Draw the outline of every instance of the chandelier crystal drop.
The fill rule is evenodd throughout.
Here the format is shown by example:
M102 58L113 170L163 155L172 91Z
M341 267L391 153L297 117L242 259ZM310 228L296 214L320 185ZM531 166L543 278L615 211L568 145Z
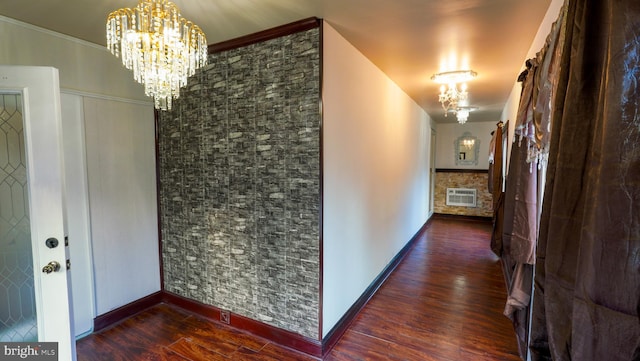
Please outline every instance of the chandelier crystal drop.
M194 74L195 70L207 64L207 43L205 35L198 26L181 17L179 10L172 2L165 0L140 0L135 8L121 8L108 15L106 26L107 47L116 57L120 57L124 66L133 71L135 80L144 85L145 94L154 98L155 109L171 110L173 99L179 98L179 89L186 84L188 77Z

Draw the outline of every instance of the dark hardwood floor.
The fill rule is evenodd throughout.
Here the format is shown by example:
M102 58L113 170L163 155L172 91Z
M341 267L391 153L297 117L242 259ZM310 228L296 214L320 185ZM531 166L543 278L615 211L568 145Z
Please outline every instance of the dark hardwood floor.
M504 281L498 258L489 250L490 224L483 222L436 218L403 261L356 318L325 360L413 360L417 361L438 360L520 360L511 323L502 313L506 296ZM138 314L112 327L79 340L77 344L78 360L183 360L312 360L316 359L211 321L171 305L160 304Z

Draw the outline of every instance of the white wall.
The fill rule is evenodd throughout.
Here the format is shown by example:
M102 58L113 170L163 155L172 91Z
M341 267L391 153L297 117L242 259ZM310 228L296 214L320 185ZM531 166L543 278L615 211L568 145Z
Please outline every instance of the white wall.
M53 66L59 69L61 92L61 104L66 175L68 188L67 217L70 245L72 287L76 336L90 331L95 316L159 290L159 275L156 213L154 136L152 103L144 94L142 87L133 81L131 73L106 48L0 16L0 64ZM85 139L85 118L92 120L91 129L104 125L107 129L116 121L123 136L111 133L91 134L92 139ZM102 141L112 144L108 136L126 139L132 134L138 134L134 144L124 148L111 149L91 142ZM120 158L120 163L111 168L95 167L96 152L108 157L115 153L131 152ZM110 226L118 232L128 234L116 240L108 239L103 229ZM123 209L108 208L111 201L125 201L132 203L123 205ZM87 178L87 160L93 167L93 183L89 194L91 179ZM92 159L86 159L87 146L92 152ZM122 175L123 169L129 172L121 179L115 179ZM92 113L88 118L85 110Z
M149 101L144 94L143 87L134 81L130 71L123 67L120 60L111 54L105 46L101 46L40 28L5 17L0 16L0 64L9 65L53 66L59 70L60 82L61 89L80 91L122 98Z
M436 125L437 140L436 143L436 168L457 169L488 169L489 165L488 160L489 145L492 137L490 133L497 128L497 122L468 122L464 124L454 123L440 123ZM469 132L473 136L477 137L480 142L478 165L469 166L457 165L455 163L457 152L455 152L454 143L456 139L464 134L465 132Z
M153 109L145 105L84 97L84 108L88 176L96 292L96 311L99 315L160 290L159 256L156 190L155 139Z
M429 196L429 147L431 127L428 115L395 84L330 26L325 21L323 36L323 214L323 297L322 301L323 337L329 332L385 267L427 220Z

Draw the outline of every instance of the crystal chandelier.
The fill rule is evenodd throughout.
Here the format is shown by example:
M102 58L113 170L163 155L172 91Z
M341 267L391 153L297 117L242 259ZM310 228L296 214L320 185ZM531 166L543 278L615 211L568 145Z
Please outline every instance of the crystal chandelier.
M465 124L468 119L470 112L471 112L478 109L477 107L464 106L460 106L454 109L450 109L449 112L454 113L457 119L458 123L463 124Z
M466 108L459 108L456 113L456 117L459 123L462 124L466 123L466 122L468 119L470 111Z
M468 118L469 114L468 99L468 95L466 82L473 79L478 74L471 70L459 70L434 74L431 79L437 83L442 84L440 88L439 100L445 112L445 117L450 112L456 114L458 120L462 125ZM459 90L457 86L461 83Z
M107 46L113 55L121 58L124 66L133 71L135 80L144 85L145 94L154 98L155 109L170 110L172 106L172 100L179 97L179 89L187 83L187 78L194 74L195 70L207 64L207 42L204 34L198 26L182 18L177 7L172 2L165 0L140 0L135 8L121 8L108 15L106 27Z

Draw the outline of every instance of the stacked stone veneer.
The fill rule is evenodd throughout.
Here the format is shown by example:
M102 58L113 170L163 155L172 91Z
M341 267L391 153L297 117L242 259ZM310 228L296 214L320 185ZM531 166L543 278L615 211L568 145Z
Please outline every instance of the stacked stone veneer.
M473 216L492 217L492 195L488 191L488 173L466 172L436 172L434 207L435 213L458 215ZM469 188L477 190L476 207L446 206L446 188Z
M319 335L320 265L320 36L318 28L211 55L206 70L197 73L182 92L172 111L159 113L159 162L162 250L165 289L170 292L316 339Z

